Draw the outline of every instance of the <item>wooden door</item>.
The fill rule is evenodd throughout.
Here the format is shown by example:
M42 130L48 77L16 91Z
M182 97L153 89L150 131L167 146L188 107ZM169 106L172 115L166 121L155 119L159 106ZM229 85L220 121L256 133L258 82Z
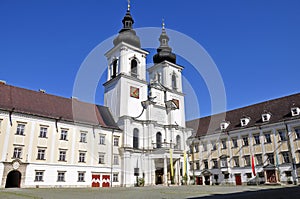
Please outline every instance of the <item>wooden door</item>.
M102 175L102 187L110 187L110 175Z
M92 187L100 187L100 175L98 174L92 174Z
M235 177L236 185L242 185L241 175L240 174L236 174Z

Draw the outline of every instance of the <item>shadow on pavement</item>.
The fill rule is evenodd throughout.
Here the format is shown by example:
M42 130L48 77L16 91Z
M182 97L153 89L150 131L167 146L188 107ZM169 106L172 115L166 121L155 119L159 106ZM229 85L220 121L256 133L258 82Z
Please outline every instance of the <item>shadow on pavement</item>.
M275 189L270 189L254 191L249 191L237 193L225 194L217 194L209 196L197 197L187 198L190 199L300 199L300 186L296 186L298 187L287 187Z

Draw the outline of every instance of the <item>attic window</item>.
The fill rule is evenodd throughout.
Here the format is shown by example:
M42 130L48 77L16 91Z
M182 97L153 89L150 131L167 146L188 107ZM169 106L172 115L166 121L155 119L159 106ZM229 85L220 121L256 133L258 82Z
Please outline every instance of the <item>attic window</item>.
M221 121L220 128L222 130L224 130L229 126L230 122L228 121L223 121L222 123Z
M248 117L244 118L243 118L239 121L241 121L241 125L242 127L248 125L249 121L250 123L250 118Z
M269 113L266 113L262 114L262 121L264 122L268 122L270 120L271 114Z
M295 107L291 108L292 117L293 116L298 116L300 113L300 111L299 107Z

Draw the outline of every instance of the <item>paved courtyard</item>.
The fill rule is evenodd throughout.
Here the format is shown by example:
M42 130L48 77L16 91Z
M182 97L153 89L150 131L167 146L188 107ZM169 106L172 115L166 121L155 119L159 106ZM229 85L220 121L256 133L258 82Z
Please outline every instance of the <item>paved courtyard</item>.
M231 186L176 186L170 187L154 186L154 187L110 188L94 189L90 188L64 189L55 188L51 189L0 189L0 198L3 199L69 199L67 198L76 199L99 199L103 198L110 199L116 198L129 199L153 199L181 199L185 198L194 199L209 199L218 198L223 199L227 198L258 199L262 198L263 199L283 199L300 198L300 186L237 186L239 187Z

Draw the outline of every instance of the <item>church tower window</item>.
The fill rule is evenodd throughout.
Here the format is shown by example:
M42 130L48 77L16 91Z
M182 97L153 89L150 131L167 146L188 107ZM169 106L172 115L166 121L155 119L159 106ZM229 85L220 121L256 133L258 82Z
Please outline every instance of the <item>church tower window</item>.
M137 70L137 62L134 58L131 62L131 76L138 78L136 77L138 77Z
M181 148L181 138L178 134L176 137L176 147L175 148L180 150Z
M176 74L174 72L172 75L172 89L175 90L177 89Z
M139 131L136 127L133 131L133 148L137 149L139 146Z
M111 77L113 78L117 76L117 67L118 61L116 58L113 62L112 67L112 73Z
M162 136L160 132L159 131L156 135L156 146L157 148L161 148L162 146Z

